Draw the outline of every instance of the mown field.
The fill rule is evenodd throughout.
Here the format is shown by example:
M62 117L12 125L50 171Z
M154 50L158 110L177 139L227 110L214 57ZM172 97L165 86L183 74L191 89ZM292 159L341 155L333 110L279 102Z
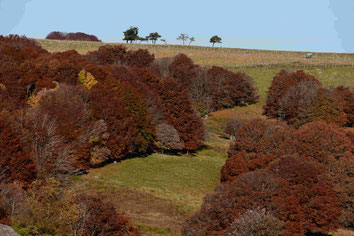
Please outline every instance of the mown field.
M190 47L162 45L131 44L126 46L132 49L145 48L154 53L157 58L174 56L179 53L184 53L193 59L195 63L204 66L218 65L228 68L233 71L240 71L246 73L252 77L260 95L259 103L245 107L237 107L216 112L204 121L208 134L204 147L195 153L174 155L166 154L155 154L127 159L98 168L90 170L89 174L77 178L77 182L85 185L87 189L103 192L119 211L124 211L144 235L180 235L183 221L200 207L205 194L213 191L214 187L219 183L220 175L220 170L226 160L229 141L223 134L223 127L227 119L248 119L256 117L262 117L262 107L266 98L266 92L271 82L273 76L283 68L293 71L300 69L315 76L326 87L334 87L339 85L354 86L354 54L314 54L313 59L304 59L305 52L282 52L255 50L210 48L190 46ZM81 53L97 49L103 43L70 42L38 40L44 48L52 52L74 49ZM334 235L354 235L344 230L338 232Z

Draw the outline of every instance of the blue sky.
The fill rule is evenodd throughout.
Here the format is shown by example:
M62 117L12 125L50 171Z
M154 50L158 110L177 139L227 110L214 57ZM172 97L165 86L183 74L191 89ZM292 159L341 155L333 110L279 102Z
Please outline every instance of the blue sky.
M36 38L44 38L50 31L77 32L83 32L96 35L105 42L122 42L123 34L122 32L131 26L138 26L140 36L145 36L151 32L158 32L171 44L181 44L176 39L181 32L195 37L194 45L210 45L208 42L210 37L216 34L223 39L223 47L306 51L331 52L354 52L354 0L234 0L221 0L217 1L205 0L181 0L177 1L161 0L139 0L131 1L109 0L0 0L0 34L18 34Z

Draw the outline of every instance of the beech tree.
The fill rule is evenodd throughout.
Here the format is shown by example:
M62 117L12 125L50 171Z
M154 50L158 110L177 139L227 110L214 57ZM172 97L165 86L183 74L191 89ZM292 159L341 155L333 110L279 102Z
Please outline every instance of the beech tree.
M21 140L21 134L19 133L13 128L11 123L0 113L0 142L1 146L0 153L0 183L6 183L18 181L24 184L26 188L30 183L36 179L37 175L37 169L33 158L30 151L30 147L26 145L26 143Z

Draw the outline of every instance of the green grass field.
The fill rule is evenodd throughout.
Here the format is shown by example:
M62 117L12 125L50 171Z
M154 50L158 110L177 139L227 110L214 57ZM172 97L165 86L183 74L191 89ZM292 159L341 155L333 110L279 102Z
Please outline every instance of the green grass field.
M210 193L219 182L220 178L220 170L226 160L229 141L223 137L223 127L226 120L231 118L246 119L262 116L262 107L266 98L266 92L271 83L272 77L283 68L290 70L302 69L318 78L325 87L334 87L339 85L354 86L354 67L347 65L354 65L354 54L314 54L313 61L305 60L303 52L284 52L238 49L227 49L200 47L185 47L181 46L132 44L126 46L131 49L144 48L148 49L158 57L174 56L179 53L184 53L190 57L198 64L205 66L217 65L226 67L233 71L239 71L249 74L254 80L254 84L258 90L260 97L260 103L245 107L237 107L213 113L204 123L208 132L208 137L204 147L192 155L180 154L182 155L152 154L147 156L128 159L99 168L90 170L89 174L77 178L78 183L84 183L88 190L94 190L103 192L111 202L115 204L116 208L131 218L133 224L145 235L179 235L184 221L200 207L205 194ZM74 49L81 53L85 53L96 49L104 43L71 42L39 40L43 47L51 52ZM334 235L350 235L350 232L339 231ZM272 66L253 67L260 64Z

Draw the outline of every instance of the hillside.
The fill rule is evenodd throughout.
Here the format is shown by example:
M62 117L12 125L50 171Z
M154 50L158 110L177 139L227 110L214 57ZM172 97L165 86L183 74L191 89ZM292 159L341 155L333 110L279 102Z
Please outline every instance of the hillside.
M19 123L27 120L36 125L38 118L43 117L42 129L52 126L46 124L48 114L53 116L61 127L62 137L67 137L66 143L72 143L74 148L78 148L77 154L83 157L76 165L83 169L85 174L71 176L64 171L64 176L74 180L72 192L95 193L105 197L100 204L107 204L131 220L132 225L144 235L181 235L185 222L200 209L205 202L205 196L212 193L221 180L221 169L227 160L231 159L229 138L223 130L230 119L243 120L243 125L253 118L259 118L259 123L265 122L269 128L274 120L262 115L263 107L266 103L266 94L273 81L273 77L282 69L290 71L283 74L285 80L290 81L296 70L305 70L298 76L305 80L312 76L317 89L313 98L318 99L318 91L328 94L334 94L332 88L342 85L354 87L354 54L317 53L310 59L305 58L306 52L292 52L168 45L124 44L128 49L148 49L156 58L173 57L181 53L185 54L179 65L185 79L192 74L189 84L187 80L169 79L163 76L161 67L157 76L153 70L153 57L147 52L138 56L148 58L148 69L130 64L128 60L137 55L134 51L126 51L119 46L114 49L123 51L124 57L110 64L105 62L103 52L84 56L72 52L49 54L36 49L27 63L23 63L24 78L43 87L43 99L39 93L32 97L24 88L29 85L24 83L17 87L15 76L8 77L15 82L0 86L0 92L12 89L22 96L12 96L23 103L23 108L16 110L16 129L21 130ZM202 118L201 112L195 112L200 104L195 99L192 107L190 87L194 78L207 78L207 86L214 99L222 100L223 96L211 92L209 88L225 88L232 95L241 91L245 94L250 86L249 94L237 97L241 102L219 108ZM188 144L189 130L199 134L198 127L205 126L206 132L199 136L193 147L181 149L172 147L170 152L163 149L155 135L159 122L168 122L178 135L177 131L186 138L185 144ZM83 54L94 51L105 43L71 41L37 40L42 47L50 52L60 52L73 49ZM282 126L295 141L300 132L284 123L278 126L277 134ZM111 159L101 159L98 163L91 162L93 156L90 150L101 151ZM341 133L353 128L334 128L337 135L349 144L351 135ZM328 105L328 114L339 107L344 111L342 104L334 104L333 100L323 104ZM22 136L30 140L31 131L39 128L28 125ZM1 127L6 127L11 113L5 113L0 122ZM260 99L249 102L243 97L254 95L256 90ZM351 231L341 229L332 235L354 235ZM183 129L189 121L196 121L191 128ZM56 90L51 87L53 81L62 86ZM220 76L224 87L215 86ZM17 64L8 59L11 68L16 68ZM221 68L209 68L214 65L221 66L230 70L226 71ZM59 141L53 139L56 146L52 149L60 148ZM346 154L350 153L348 145L343 148ZM291 140L281 137L278 141ZM156 118L154 125L150 115ZM239 85L232 81L243 81ZM21 104L14 102L14 107ZM7 105L5 96L3 104ZM284 156L273 154L279 158ZM294 81L293 87L298 86ZM193 68L188 71L188 66ZM161 113L166 115L161 118ZM167 119L173 117L172 121Z
M259 92L260 100L258 104L219 111L212 114L210 118L205 121L209 134L209 138L204 147L192 156L186 155L177 156L166 154L155 154L139 158L129 159L100 168L91 170L89 174L80 178L80 182L85 181L89 189L95 189L103 192L108 196L118 209L125 212L144 235L180 235L181 224L189 215L199 208L206 193L211 192L220 179L220 170L227 158L226 153L230 142L223 137L223 128L227 119L248 119L262 116L262 110L266 97L266 91L270 85L272 77L282 68L290 70L302 69L318 78L325 87L333 87L341 85L354 86L354 54L314 53L313 59L305 59L306 52L294 52L236 49L189 46L167 45L123 44L130 49L147 49L158 58L165 57L172 57L180 53L186 54L198 64L205 66L217 65L229 68L233 71L240 71L246 73L252 77ZM74 49L83 54L96 49L104 43L38 40L43 47L51 52L62 51ZM350 232L342 231L339 235L350 235Z

